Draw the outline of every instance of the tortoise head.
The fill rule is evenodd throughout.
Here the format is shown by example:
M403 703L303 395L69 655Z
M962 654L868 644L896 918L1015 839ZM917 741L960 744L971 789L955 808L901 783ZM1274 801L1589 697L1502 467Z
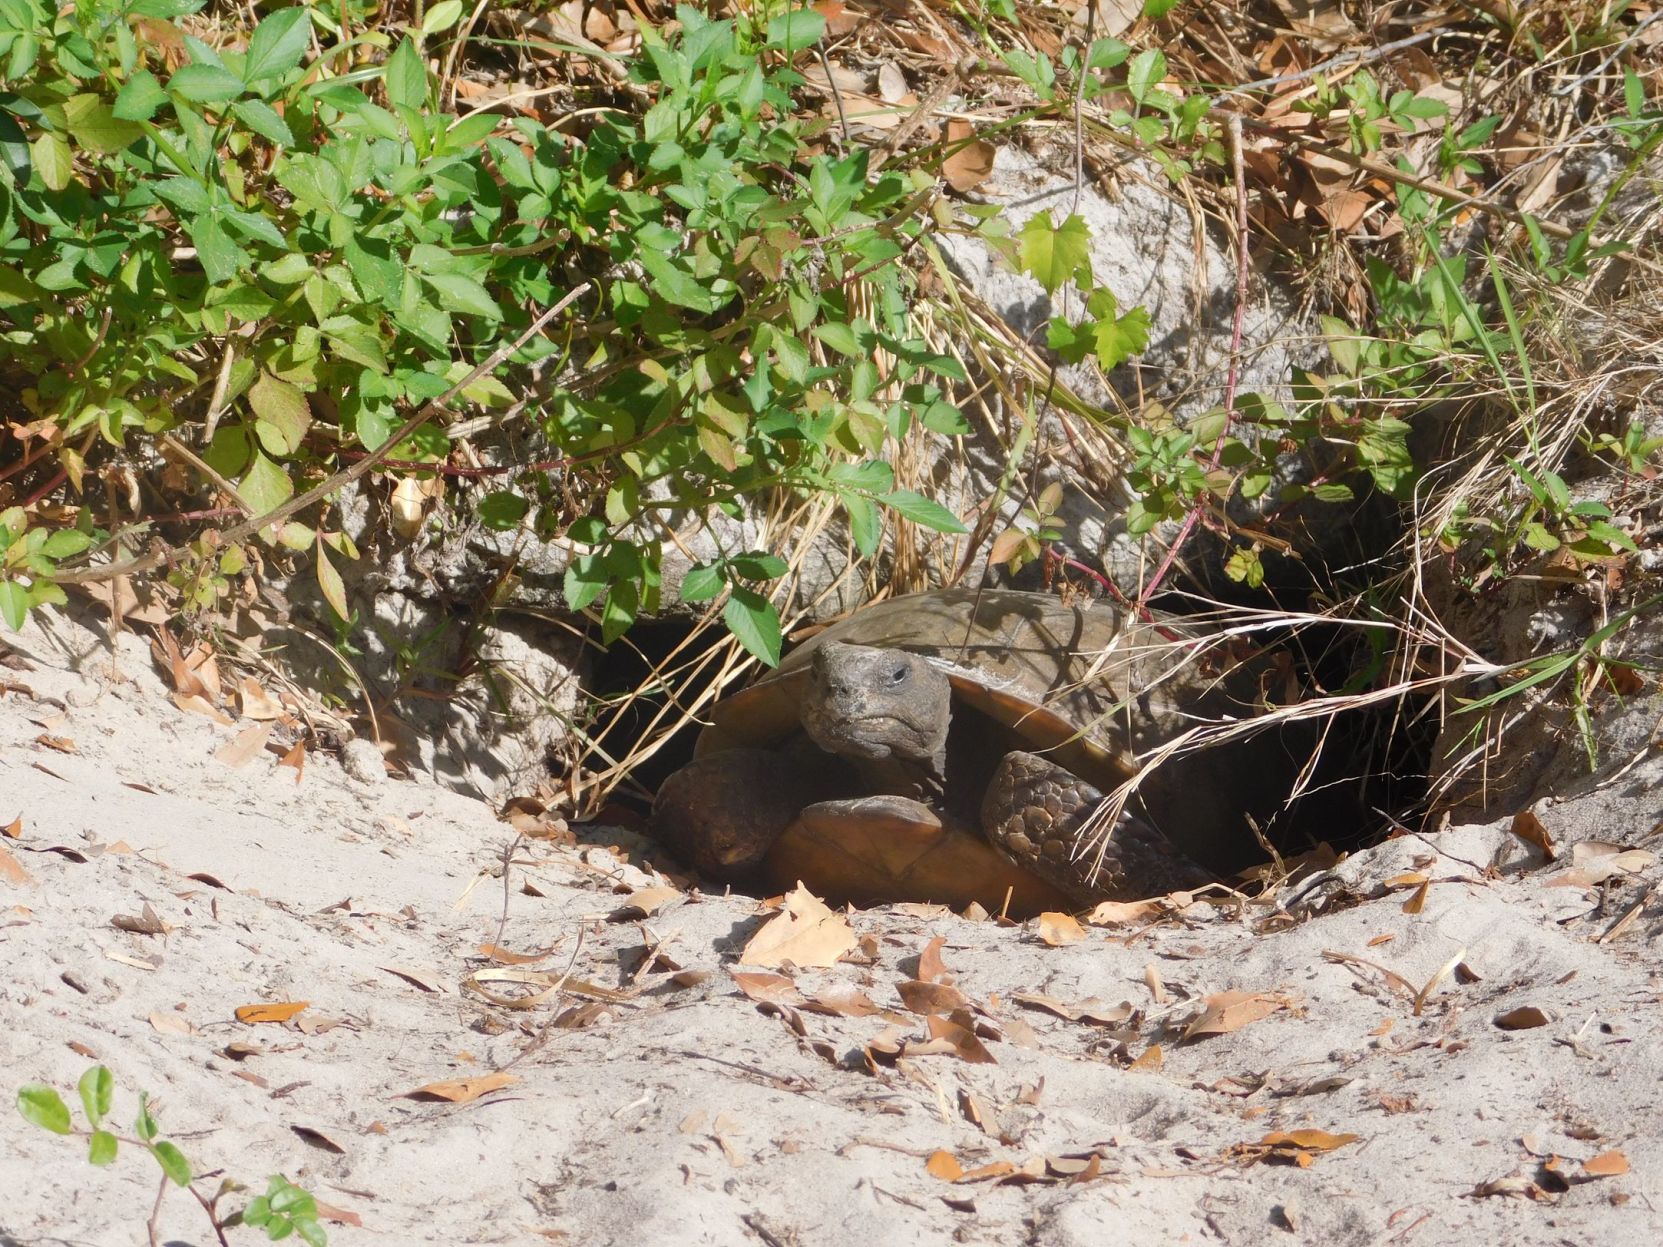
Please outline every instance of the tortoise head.
M809 683L801 702L801 721L809 737L824 750L843 757L874 760L893 758L919 762L943 757L950 722L952 690L948 676L923 657L906 651L827 641L814 650Z

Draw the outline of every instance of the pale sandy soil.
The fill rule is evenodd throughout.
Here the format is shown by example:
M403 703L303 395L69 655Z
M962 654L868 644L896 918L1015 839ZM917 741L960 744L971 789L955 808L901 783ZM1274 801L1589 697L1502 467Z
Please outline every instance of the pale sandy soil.
M803 993L853 987L900 1020L762 1008L735 986L736 955L767 917L750 898L676 897L643 923L609 920L631 890L655 882L601 850L520 843L502 880L512 830L481 805L423 784L353 780L329 757L311 756L300 782L268 752L237 768L215 756L239 730L176 708L141 642L123 638L116 663L95 632L60 621L24 632L0 679L0 825L22 818L0 861L0 1057L9 1086L46 1081L68 1092L93 1059L114 1070L123 1126L142 1087L200 1174L219 1169L253 1184L281 1171L348 1216L328 1225L331 1243L840 1244L973 1243L1651 1244L1663 1233L1663 1005L1655 863L1600 888L1541 859L1499 826L1396 841L1341 868L1355 893L1418 870L1433 880L1417 913L1407 886L1300 923L1273 923L1268 908L1196 906L1177 919L1052 948L1031 930L895 910L849 916L876 958L797 974ZM0 1137L0 1244L141 1244L157 1185L149 1158L125 1152L110 1170L87 1166L81 1142L45 1134L10 1111ZM993 1063L927 1053L868 1063L864 1051L885 1032L918 1043L927 1025L896 993L934 937ZM487 944L548 955L531 966L622 993L610 1003L570 994L515 1013L464 989ZM1210 994L1269 994L1281 1008L1226 1033L1183 1037ZM503 1072L515 1080L465 1104L403 1098L421 1085ZM175 1191L160 1216L162 1242L213 1242L196 1203ZM1294 1163L1277 1163L1260 1141L1300 1129L1357 1137ZM310 1008L287 1023L238 1023L238 1006L303 999ZM1601 805L1601 838L1634 840L1658 813L1643 793L1626 828ZM997 1175L951 1185L926 1167L937 1151ZM1014 999L1024 992L1077 1009L1094 997L1101 1013L1070 1020ZM170 930L146 935L111 924L149 905ZM1546 1025L1507 1031L1495 1019L1525 1005L1546 1011ZM1576 838L1577 805L1542 811L1555 836ZM639 963L650 938L693 977Z

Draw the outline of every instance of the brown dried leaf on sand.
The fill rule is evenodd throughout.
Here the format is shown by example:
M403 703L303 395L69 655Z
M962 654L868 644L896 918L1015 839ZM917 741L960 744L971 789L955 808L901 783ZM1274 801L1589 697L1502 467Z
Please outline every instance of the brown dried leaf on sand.
M433 1099L456 1103L469 1103L490 1092L512 1085L519 1080L515 1075L501 1071L488 1075L465 1079L434 1082L402 1094L402 1098L417 1099Z
M788 963L801 967L828 967L856 946L856 936L845 920L830 909L800 882L785 900L782 911L761 928L741 952L740 963L756 966L780 966Z
M1228 991L1207 996L1203 1001L1203 1011L1185 1027L1182 1039L1188 1041L1200 1035L1230 1033L1288 1007L1289 999L1275 994Z

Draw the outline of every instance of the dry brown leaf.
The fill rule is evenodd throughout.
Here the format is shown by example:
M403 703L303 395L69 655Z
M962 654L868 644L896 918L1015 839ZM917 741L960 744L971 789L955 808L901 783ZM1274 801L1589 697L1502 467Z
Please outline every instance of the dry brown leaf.
M313 1200L317 1215L320 1219L361 1229L363 1223L360 1215L355 1212L337 1207L320 1200Z
M498 1072L491 1074L472 1078L434 1082L402 1094L401 1098L442 1100L453 1103L469 1103L488 1093L518 1083L518 1077L508 1072Z
M147 1019L155 1031L163 1033L187 1036L197 1033L197 1029L184 1015L174 1012L152 1012Z
M1514 816L1510 828L1512 834L1538 850L1547 862L1556 861L1558 854L1551 836L1542 822L1534 813L1528 810L1521 810Z
M233 721L226 715L215 707L201 695L177 692L172 695L172 700L177 707L188 712L200 714L228 727L234 726Z
M480 954L501 965L523 965L541 960L550 955L549 953L517 953L488 942L478 947Z
M10 852L4 848L0 846L0 877L17 886L23 886L33 882L32 876Z
M10 823L0 827L0 834L15 841L22 838L23 821L20 814Z
M951 188L960 193L971 191L988 179L994 170L997 148L987 140L971 139L973 131L968 122L952 121L947 124L947 136L950 153L942 163L942 175ZM1026 534L1012 528L1001 536L1014 536L1016 545L1025 540ZM1007 561L1014 548L1002 560L990 558L992 562Z
M303 774L306 755L304 741L298 741L278 759L278 765L292 767L295 771L295 784L299 784Z
M804 1003L804 998L792 979L781 974L732 971L732 976L740 989L749 999L762 1003L782 1004L796 1006Z
M1430 888L1430 880L1423 879L1414 892L1403 904L1401 908L1403 913L1410 915L1418 915L1423 911Z
M145 903L140 915L131 915L119 914L112 917L111 926L133 933L153 936L166 934L173 929L171 925L164 921L149 903Z
M1159 1071L1164 1066L1164 1052L1161 1046L1157 1044L1152 1044L1137 1058L1128 1067L1133 1070L1152 1071Z
M673 900L681 899L684 895L680 890L670 886L657 885L635 889L622 904L608 915L608 920L613 922L630 921L652 916Z
M969 1063L997 1063L993 1056L981 1042L974 1032L974 1020L967 1010L958 1010L949 1018L931 1016L926 1018L926 1025L933 1040L943 1041L951 1046L952 1054ZM908 1053L912 1050L909 1044Z
M1159 898L1132 902L1105 901L1098 904L1084 917L1087 924L1101 926L1120 926L1143 925L1160 917L1165 909L1164 903Z
M1318 1154L1334 1150L1357 1141L1360 1136L1353 1134L1334 1134L1318 1129L1302 1129L1288 1132L1275 1132L1264 1136L1256 1145L1246 1145L1237 1152L1248 1160L1264 1160L1295 1164L1302 1168L1309 1167Z
M1630 1170L1630 1164L1624 1153L1618 1150L1608 1150L1583 1162L1580 1176L1591 1179L1626 1175Z
M275 726L272 721L255 723L245 728L214 753L216 760L234 769L240 768L263 752Z
M842 955L855 947L856 937L846 921L831 910L799 881L797 888L786 898L783 910L762 927L748 943L740 956L740 963L759 966L780 966L788 962L799 967L824 967L834 965Z
M945 937L935 937L929 941L919 957L917 980L929 983L936 983L948 979L948 973L941 956L941 951L945 944Z
M842 0L817 0L811 7L825 19L825 33L835 38L850 33L858 27L865 17L863 12L849 10Z
M257 722L279 720L285 713L280 703L269 695L262 685L252 678L245 676L237 687L238 701L242 717Z
M446 988L435 979L418 971L393 965L384 965L377 968L404 980L424 992L444 995Z
M955 1010L967 1007L969 1002L960 990L948 984L925 982L921 980L908 980L897 984L896 990L906 1008L910 1011L921 1015L950 1013Z
M1069 914L1051 911L1040 914L1036 921L1037 934L1044 943L1052 947L1066 946L1083 941L1087 936L1080 924Z
M932 1176L947 1182L955 1182L964 1175L963 1167L953 1154L945 1150L937 1150L926 1160L926 1171Z
M898 103L908 93L908 84L904 72L893 62L886 62L880 66L877 75L877 83L878 97L886 103L893 104Z
M849 985L840 985L825 989L803 1003L802 1008L806 1011L842 1017L859 1017L881 1015L886 1012L878 1006L860 989Z
M1550 1024L1555 1018L1551 1013L1538 1007L1526 1005L1518 1007L1498 1015L1494 1020L1496 1027L1507 1030L1519 1030L1536 1028Z
M78 748L71 738L46 734L42 734L36 737L36 743L52 750L67 754L73 754L78 753Z
M308 1008L310 1003L302 1000L288 1002L271 1002L242 1006L235 1008L235 1018L245 1024L274 1023L286 1022Z
M1188 1041L1199 1035L1230 1033L1288 1007L1289 1002L1284 997L1263 993L1228 991L1204 997L1203 1012L1188 1024L1182 1036L1182 1041Z

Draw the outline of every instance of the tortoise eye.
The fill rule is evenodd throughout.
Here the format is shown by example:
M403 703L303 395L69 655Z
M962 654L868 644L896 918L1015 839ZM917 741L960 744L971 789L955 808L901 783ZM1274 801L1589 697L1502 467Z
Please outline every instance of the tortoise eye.
M891 676L891 683L898 685L905 682L909 673L909 668L905 666L900 666L893 670Z

